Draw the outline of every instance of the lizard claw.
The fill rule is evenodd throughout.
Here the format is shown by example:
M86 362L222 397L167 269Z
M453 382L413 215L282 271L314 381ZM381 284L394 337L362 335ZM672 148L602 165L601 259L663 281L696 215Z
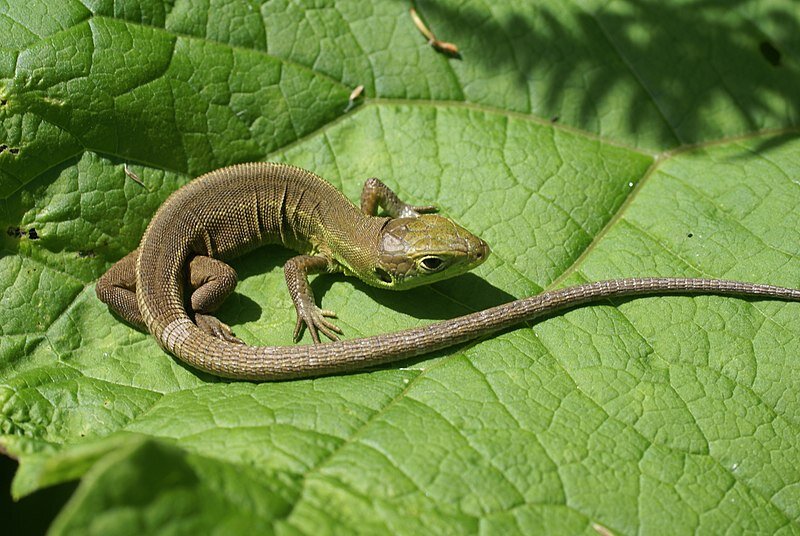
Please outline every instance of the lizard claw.
M330 339L334 341L340 340L337 334L343 334L341 329L325 318L336 318L335 312L321 309L315 305L310 306L297 309L297 319L293 336L295 342L299 341L304 326L307 327L315 344L320 344L319 332L321 332Z
M234 344L245 344L243 341L234 335L230 327L215 317L211 315L200 313L195 313L195 322L200 329L208 334Z

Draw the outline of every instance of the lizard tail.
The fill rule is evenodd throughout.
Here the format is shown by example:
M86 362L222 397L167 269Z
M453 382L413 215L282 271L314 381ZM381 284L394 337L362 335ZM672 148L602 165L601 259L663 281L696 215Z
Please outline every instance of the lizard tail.
M716 294L800 301L800 290L774 286L713 279L675 278L630 278L595 282L550 291L449 320L398 332L315 345L279 346L248 346L227 342L204 333L186 316L173 320L166 328L161 339L168 350L192 366L222 377L253 380L282 380L345 372L400 360L458 344L560 311L604 298L661 294Z

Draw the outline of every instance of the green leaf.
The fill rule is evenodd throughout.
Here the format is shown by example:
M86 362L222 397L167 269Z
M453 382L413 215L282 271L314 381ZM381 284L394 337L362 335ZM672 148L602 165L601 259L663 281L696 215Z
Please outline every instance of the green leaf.
M388 294L336 275L312 282L325 307L339 312L347 338L428 324L558 286L615 277L652 276L717 277L800 287L800 140L800 16L791 0L667 1L415 2L416 9L438 38L458 45L460 59L437 53L413 25L405 2L190 0L0 1L0 255L0 446L21 462L12 490L16 498L55 484L80 479L80 485L51 528L53 533L244 532L317 533L637 533L800 532L800 304L713 296L671 296L600 302L466 345L372 371L278 384L226 382L190 369L163 352L151 337L118 321L94 295L95 280L137 244L153 213L168 195L196 174L248 159L285 161L316 171L355 201L365 178L378 175L410 203L433 204L490 243L494 254L473 274L409 292ZM294 313L280 270L290 251L266 247L233 262L241 281L219 313L249 344L290 344ZM360 84L365 95L350 106L348 96Z
M84 478L85 482L93 481L97 484L82 487L52 529L54 533L132 534L166 532L187 534L212 527L221 534L260 530L264 521L286 516L299 492L287 478L284 483L274 475L266 476L258 473L242 474L235 466L151 441L134 440L99 461ZM115 489L118 493L108 493L109 488Z

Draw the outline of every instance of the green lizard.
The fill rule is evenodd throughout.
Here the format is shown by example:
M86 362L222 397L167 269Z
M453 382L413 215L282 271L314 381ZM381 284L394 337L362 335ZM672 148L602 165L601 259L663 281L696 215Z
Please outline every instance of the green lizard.
M283 164L253 163L222 168L197 178L172 194L156 212L137 249L116 263L97 281L96 295L126 321L150 332L162 347L193 367L224 377L254 380L275 380L314 376L357 369L423 354L513 326L540 316L600 298L661 293L714 293L800 300L800 291L781 287L711 279L667 278L637 278L602 281L552 291L419 328L358 339L338 341L339 328L328 319L336 315L317 306L306 276L323 272L343 272L379 288L406 289L462 274L484 262L491 251L486 243L452 221L436 214L433 206L410 206L376 178L365 181L359 210L325 180L303 169ZM244 344L212 313L236 287L236 272L223 261L265 244L282 244L301 253L284 264L285 279L298 316L294 332L296 341L304 326L308 328L315 345L253 347ZM191 289L190 312L185 308L184 287ZM320 345L319 331L334 341ZM379 206L389 217L377 216Z

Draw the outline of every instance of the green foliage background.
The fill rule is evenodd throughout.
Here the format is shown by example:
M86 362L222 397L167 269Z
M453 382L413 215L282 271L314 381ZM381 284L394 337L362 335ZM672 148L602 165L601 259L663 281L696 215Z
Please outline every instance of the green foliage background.
M12 490L17 498L53 484L80 479L80 485L51 528L57 533L193 532L362 533L592 533L604 527L616 533L800 532L800 304L715 297L662 297L599 303L455 349L371 372L278 384L227 383L186 368L160 350L151 338L117 321L94 296L94 282L111 264L135 247L152 213L170 192L204 171L247 160L282 160L316 171L356 200L363 179L377 175L413 203L432 203L492 244L493 256L474 275L392 296L336 276L313 283L326 308L337 310L348 338L419 325L570 283L626 276L703 276L800 287L800 140L800 15L794 0L730 0L416 1L415 6L439 38L458 44L461 60L436 53L413 26L404 1L108 0L0 1L0 224L0 374L0 446L22 462ZM242 282L220 314L250 344L289 344L294 314L279 271L289 252L271 249L254 253L235 263ZM367 97L346 113L349 92L362 83ZM125 165L142 177L145 188L125 176Z

